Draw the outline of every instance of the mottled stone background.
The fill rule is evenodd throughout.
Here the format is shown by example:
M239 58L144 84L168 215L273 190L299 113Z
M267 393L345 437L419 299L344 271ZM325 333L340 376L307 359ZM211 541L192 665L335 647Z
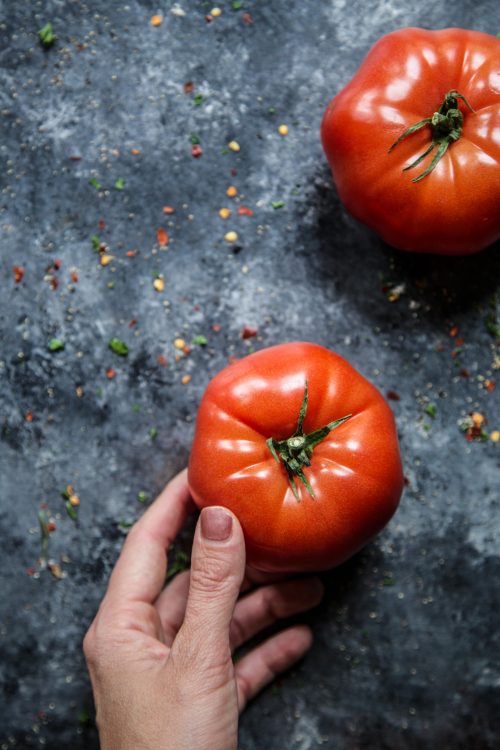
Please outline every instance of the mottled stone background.
M129 523L144 510L137 493L152 497L187 460L197 406L208 380L234 356L285 340L309 339L337 350L386 393L392 392L408 483L399 512L379 539L346 565L325 577L329 589L323 605L309 617L316 635L315 646L303 663L254 700L241 721L241 750L327 747L333 750L435 748L481 750L500 746L499 582L499 443L468 443L458 424L474 409L487 417L486 432L500 429L499 388L488 391L488 381L498 379L499 349L485 324L491 318L500 269L498 246L468 259L418 257L395 252L346 214L332 185L319 140L319 120L328 101L352 76L371 44L387 31L406 26L463 26L493 33L500 31L500 11L495 0L408 3L398 0L300 2L243 0L240 10L223 0L221 16L206 23L212 3L184 0L175 5L157 0L0 2L0 243L0 447L1 596L0 607L0 748L97 748L91 696L80 643L100 599ZM39 568L40 538L37 515L42 503L58 528L50 535L49 557L62 567L62 580ZM81 500L76 523L67 515L60 492L70 483ZM36 32L50 20L58 39L48 51L42 48ZM130 355L122 359L107 348L112 336L127 342ZM193 349L177 361L174 339L182 337ZM91 237L114 258L102 266ZM191 155L191 134L197 134L204 155ZM65 349L51 353L46 344L53 337L65 342ZM171 242L162 248L156 239L159 227L167 231ZM244 326L258 327L258 337L242 339ZM254 216L237 216L237 204L252 208ZM163 274L164 292L154 290L155 274ZM24 279L15 284L13 266L24 268ZM240 235L233 245L223 241L228 230ZM231 206L232 216L223 222L217 211ZM231 183L239 189L237 199L225 196ZM164 16L158 28L149 22L155 12ZM207 346L190 344L195 336L206 336ZM233 138L241 145L239 153L226 148ZM279 124L288 124L289 135L279 136Z

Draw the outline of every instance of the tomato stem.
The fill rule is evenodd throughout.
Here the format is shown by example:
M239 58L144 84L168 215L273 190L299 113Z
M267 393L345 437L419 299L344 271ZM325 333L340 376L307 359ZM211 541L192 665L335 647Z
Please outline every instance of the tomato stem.
M432 135L432 141L428 149L413 162L401 171L405 172L417 166L436 148L438 149L427 168L411 182L418 182L432 172L452 143L458 140L461 136L464 118L463 114L458 107L458 100L462 100L470 111L475 112L465 97L456 90L451 90L446 95L439 110L430 117L424 119L410 126L389 148L389 154L404 139L427 125L431 127Z
M305 383L304 394L299 414L296 432L287 439L279 441L271 437L266 441L272 455L278 463L283 462L292 491L297 501L301 501L295 482L295 477L299 478L313 499L315 494L302 468L311 465L311 458L314 448L334 429L350 418L350 414L331 422L325 426L306 435L303 431L303 423L306 415L308 403L308 383L306 379Z

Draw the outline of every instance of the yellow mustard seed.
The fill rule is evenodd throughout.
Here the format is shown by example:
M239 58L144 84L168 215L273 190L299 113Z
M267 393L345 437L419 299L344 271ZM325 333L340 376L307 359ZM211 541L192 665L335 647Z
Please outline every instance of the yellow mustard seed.
M238 234L234 231L230 231L225 234L224 238L226 242L232 243L236 242L238 239Z
M181 379L182 384L184 385L188 384L191 380L192 376L188 374L185 374Z
M285 124L281 124L278 128L278 132L281 136L285 136L288 135L289 131L289 129L287 125Z
M161 277L157 277L153 282L153 286L156 291L160 292L164 291L165 285L164 279Z
M235 197L237 194L237 188L234 186L232 185L227 188L226 195L231 198Z
M176 349L182 350L185 348L186 344L185 340L181 338L177 338L176 340L175 338L174 345Z
M210 15L213 17L218 17L222 14L222 10L218 7L214 7L210 12Z
M219 211L219 215L221 219L228 219L231 215L231 210L228 208L222 207Z
M233 140L228 143L228 148L233 151L235 152L239 152L240 150L240 146L238 142L234 140Z

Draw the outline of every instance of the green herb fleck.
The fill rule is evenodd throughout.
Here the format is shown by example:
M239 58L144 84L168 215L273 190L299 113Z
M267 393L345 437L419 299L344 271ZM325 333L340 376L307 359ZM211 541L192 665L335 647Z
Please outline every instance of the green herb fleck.
M101 242L99 236L95 234L91 236L91 240L92 246L94 251L98 252L100 250Z
M117 338L111 338L108 344L109 348L116 354L120 356L125 356L128 354L129 350L128 346L124 342Z
M431 429L431 424L429 423L423 423L423 425L422 426L424 431L429 432Z
M277 209L283 208L285 205L286 204L282 201L273 201L271 204L272 208L276 210Z
M153 441L157 438L158 432L157 428L153 426L153 427L150 428L148 433L151 440L153 440Z
M195 95L193 100L194 106L198 107L201 106L201 105L203 101L203 95L199 93Z
M240 0L233 0L232 5L232 9L235 11L241 10L243 5L243 2Z
M276 110L274 107L269 107L267 111L270 114L275 114Z
M102 186L96 178L92 178L89 180L89 184L97 190L101 190Z
M48 349L53 352L59 351L64 349L65 345L63 341L57 338L52 338L48 343Z
M132 410L135 412L139 412L140 410L140 405L136 403L135 402L132 406Z
M390 576L385 576L383 579L382 584L383 582L383 586L393 586L396 584L395 583L394 579Z
M229 150L225 147L221 149L220 154L223 155L227 155L229 152Z
M436 405L430 403L425 407L424 412L428 415L433 418L435 418L437 414L437 409Z
M131 528L134 524L134 521L127 520L125 519L121 519L118 523L118 527L122 530L127 530Z
M125 185L125 181L124 179L120 177L121 178L117 178L115 182L115 189L119 190L120 191L124 189Z
M192 145L196 145L200 144L200 139L198 135L194 132L192 132L190 136L190 140Z
M53 29L52 24L49 22L41 28L38 32L38 36L44 47L49 48L53 44L56 39Z
M73 506L69 500L67 500L65 504L65 507L68 515L73 521L77 521L78 517L78 514L77 507Z
M195 345L202 346L206 346L208 342L206 337L203 335L196 335L193 339L192 343Z
M139 502L144 503L149 499L149 493L143 490L142 490L138 492L137 498Z
M115 283L114 281L110 281L107 283L107 287L110 289L114 289L115 287Z
M177 574L189 568L190 560L189 556L184 552L175 548L174 544L169 551L169 557L172 561L167 565L167 572L166 581L170 581Z

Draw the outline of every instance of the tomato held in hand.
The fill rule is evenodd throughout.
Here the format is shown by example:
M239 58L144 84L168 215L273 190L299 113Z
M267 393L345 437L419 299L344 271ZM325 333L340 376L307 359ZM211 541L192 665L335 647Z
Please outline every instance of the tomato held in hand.
M248 564L265 571L301 571L329 569L350 557L380 531L396 510L403 487L402 468L393 414L381 394L344 359L323 347L308 343L289 343L262 350L232 364L212 379L204 395L198 412L195 436L189 463L188 478L191 493L198 506L222 505L233 511L241 522L246 540Z
M349 84L331 101L324 114L321 129L322 141L341 200L353 215L374 229L388 243L402 250L452 255L471 254L484 248L500 238L500 40L485 33L454 28L437 31L409 28L387 34L376 43Z

